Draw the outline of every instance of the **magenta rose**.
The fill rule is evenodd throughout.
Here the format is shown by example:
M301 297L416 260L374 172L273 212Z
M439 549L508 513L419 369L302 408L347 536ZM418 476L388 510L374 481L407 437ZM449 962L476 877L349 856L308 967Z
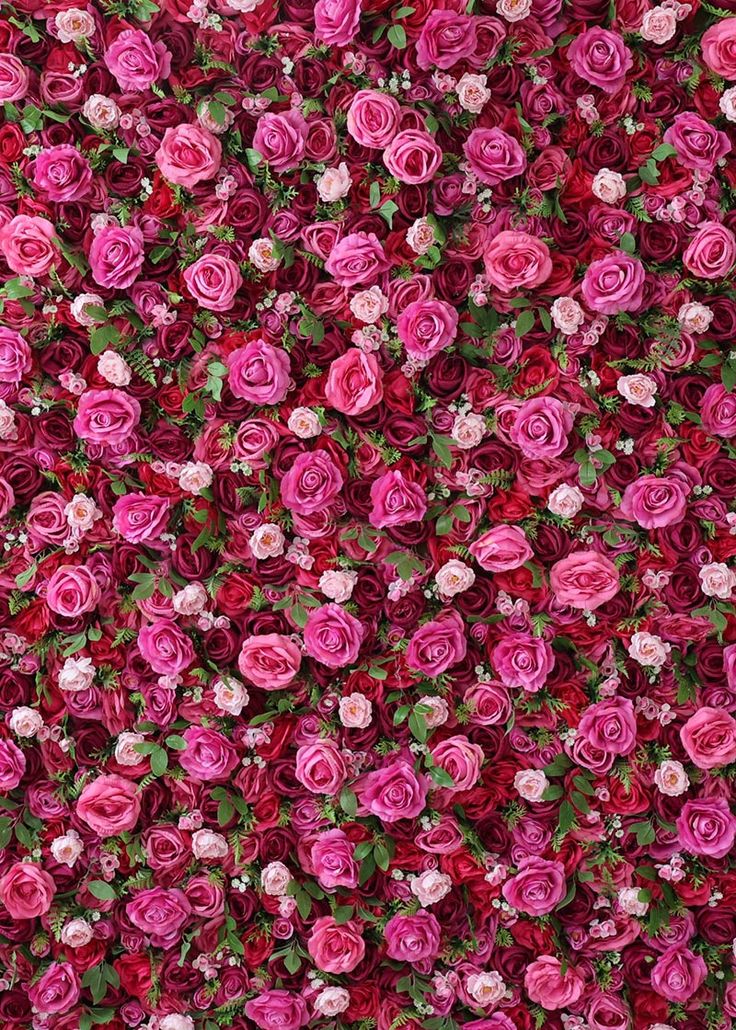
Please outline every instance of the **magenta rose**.
M463 151L469 167L476 178L486 185L493 186L523 173L527 165L526 153L516 139L500 128L479 128L472 129L464 145Z
M522 404L518 410L509 435L511 440L522 452L526 457L534 459L555 458L567 448L568 436L572 429L574 420L569 410L557 398L545 396L528 399Z
M450 346L456 339L459 319L457 310L445 301L433 299L413 301L402 311L397 320L397 333L409 356L423 361L427 361L442 350Z
M425 131L417 129L407 129L396 134L384 151L383 161L390 174L400 182L413 185L429 182L442 163L443 154L441 149L430 134Z
M510 525L499 525L492 528L475 539L468 548L470 554L483 569L490 572L504 572L519 568L533 557L534 552L522 528Z
M52 223L46 218L24 215L17 215L0 228L0 251L10 269L18 275L34 277L44 276L59 260L59 252L55 243L56 231Z
M433 67L447 69L474 53L477 45L477 18L450 10L431 10L424 24L416 44L417 62L420 68L427 70Z
M612 253L592 262L587 269L582 281L581 290L585 303L591 311L605 315L615 315L623 312L635 310L641 306L645 279L644 267L638 259L620 251Z
M51 1014L59 1014L69 1012L79 1001L81 994L81 982L75 969L69 962L59 962L53 961L43 973L40 978L29 987L28 995L31 1002L38 1011Z
M228 373L228 382L233 395L259 405L277 404L284 400L288 392L290 377L290 360L287 352L262 340L254 340L232 352L227 358Z
M104 57L105 64L117 81L121 89L142 92L171 73L171 55L162 41L153 42L148 33L137 29L125 29L118 35L105 52Z
M347 118L347 130L356 141L363 146L374 149L384 149L397 133L401 109L396 99L389 94L366 89L357 92L351 100Z
M167 128L155 156L156 162L163 176L172 183L191 189L199 183L215 178L220 168L222 160L222 148L219 139L205 128L195 124L185 123Z
M396 961L414 964L436 959L440 949L441 929L436 917L425 909L421 909L415 915L394 915L387 923L383 931L387 956Z
M8 868L0 880L0 899L10 915L14 919L32 919L47 913L51 907L56 890L56 885L52 876L33 862L16 862Z
M728 392L721 383L713 383L706 390L702 398L700 410L703 430L711 436L730 439L736 436L736 393Z
M736 761L736 719L726 711L706 706L701 708L681 727L680 735L683 746L691 760L698 768L708 770L729 764Z
M91 570L83 565L63 565L56 570L48 581L46 589L46 603L51 610L65 618L75 618L96 608L101 596L100 588Z
M307 949L317 968L326 972L339 975L352 972L365 956L365 943L360 932L359 923L352 921L338 924L332 916L322 916L316 920L312 927L311 933L307 941Z
M482 748L477 744L471 742L465 735L455 735L444 740L432 748L431 752L434 765L445 771L452 778L453 784L445 789L453 791L466 791L472 789L478 780L484 760L484 753Z
M377 817L385 824L418 817L425 808L428 789L426 776L417 776L412 765L401 759L381 766L362 777L357 786L360 803L368 813Z
M494 647L492 653L493 665L499 679L509 688L521 688L530 692L536 692L542 688L555 664L554 654L550 645L544 639L521 632L506 633Z
M607 754L624 755L629 754L636 746L636 717L631 699L617 696L610 699L597 702L586 708L578 725L578 734L583 737L595 748Z
M76 815L99 836L105 838L112 837L133 829L138 821L141 808L140 795L136 784L117 774L103 774L84 787L76 804Z
M658 993L672 1002L688 1002L705 981L708 971L703 957L695 954L683 944L678 944L664 951L658 958L651 970L651 984Z
M541 955L528 965L524 977L524 986L530 1000L547 1010L552 1011L573 1005L581 998L584 988L584 980L575 968L566 963L564 967L559 959L550 955Z
M709 221L701 223L684 252L682 258L683 264L694 277L705 279L721 279L728 275L736 260L736 237L730 229L718 222Z
M350 349L332 362L325 387L325 395L328 405L341 413L349 415L357 415L369 410L379 404L383 396L383 374L378 360L374 354L364 352L357 347Z
M503 294L514 293L521 289L530 289L541 285L547 280L552 270L552 263L547 245L542 241L524 232L510 231L502 231L495 236L487 248L484 255L486 276L491 284Z
M446 610L436 618L424 624L416 630L410 639L406 654L406 661L409 667L431 678L436 678L448 669L462 661L468 651L463 620L458 613L452 610Z
M691 854L716 859L720 859L729 854L736 840L736 819L732 813L728 801L722 798L699 798L685 802L677 819L677 830L681 844Z
M79 400L77 414L74 420L74 432L82 439L95 444L114 446L128 440L140 421L141 409L139 402L121 390L115 389L98 390L92 389L84 392Z
M243 286L243 279L238 264L230 258L219 253L205 254L187 267L183 274L184 281L193 298L205 309L218 312L228 311L233 306L237 292Z
M166 528L170 504L168 499L157 495L138 492L119 497L113 507L113 527L127 542L138 543L158 538Z
M666 476L643 475L625 488L620 507L621 514L628 520L648 529L663 527L681 521L685 515L687 509L688 485L684 480L674 476Z
M195 654L191 640L172 619L161 618L141 628L138 637L138 645L141 655L155 672L167 676L176 676L190 666L194 660Z
M360 231L345 236L335 245L325 263L325 269L338 285L345 287L370 286L388 269L389 264L380 242L375 234Z
M712 173L716 165L731 149L731 144L726 134L718 130L692 111L677 114L663 136L664 141L674 147L677 152L677 159L684 167L708 173Z
M142 232L136 227L122 227L111 225L101 229L95 237L89 250L89 261L93 279L101 286L112 289L125 289L133 284L140 273L144 262L144 242Z
M282 173L296 168L304 156L308 131L307 123L299 111L294 108L286 112L277 114L267 113L259 118L253 141L253 147L276 173Z
M301 652L299 647L289 638L277 633L254 635L246 639L243 643L238 660L238 666L243 676L252 684L266 690L274 690L286 688L298 674L301 663Z
M426 495L421 486L406 479L400 470L392 470L375 480L371 486L370 496L372 507L368 517L371 524L377 528L407 524L421 520L425 515L427 508Z
M348 769L343 755L336 742L330 738L300 747L297 751L295 773L296 778L310 793L334 796L339 793L347 777Z
M704 32L700 41L703 61L709 69L717 75L728 80L736 80L736 26L732 18L722 18L712 25Z
M321 833L311 845L310 860L317 880L324 889L331 890L339 886L354 889L358 883L358 865L354 857L354 846L342 829L331 829Z
M619 572L615 565L605 556L593 551L574 552L554 564L550 572L550 586L558 603L577 609L592 611L611 600L619 591Z
M189 726L182 735L187 747L178 752L178 758L181 766L195 782L205 783L209 781L216 782L226 781L238 764L239 758L236 750L231 740L215 730L197 726Z
M33 180L36 188L43 191L52 202L67 202L79 199L87 195L91 187L93 176L89 161L74 146L62 144L43 150L36 158L34 164Z
M319 608L310 610L303 632L304 644L308 655L331 668L341 668L356 661L364 634L364 628L362 623L338 604L328 603Z
M633 66L633 57L620 34L595 25L577 35L568 48L566 56L573 70L577 76L608 93L616 93L625 82L627 74Z
M14 790L20 783L26 768L26 759L22 750L11 740L0 739L0 791L7 791Z
M308 515L328 509L337 499L344 482L342 473L331 457L324 451L300 453L282 479L280 487L282 501L289 509L300 515Z
M564 865L557 861L551 861L534 855L521 860L518 864L517 872L504 883L502 890L505 900L515 909L528 915L537 917L552 912L564 897L567 890Z
M31 370L32 364L31 350L25 339L17 331L0 325L0 382L13 384L18 382Z
M294 992L281 989L267 990L257 997L248 1001L245 1006L245 1013L248 1018L253 1021L260 1030L297 1030L308 1023L309 1015L306 1003L302 996Z
M191 906L184 892L179 889L170 889L158 886L138 892L125 906L126 915L132 924L149 938L154 948L171 948L179 941L191 915Z
M331 46L342 47L350 43L358 32L361 12L361 0L317 0L314 9L315 35L321 42Z

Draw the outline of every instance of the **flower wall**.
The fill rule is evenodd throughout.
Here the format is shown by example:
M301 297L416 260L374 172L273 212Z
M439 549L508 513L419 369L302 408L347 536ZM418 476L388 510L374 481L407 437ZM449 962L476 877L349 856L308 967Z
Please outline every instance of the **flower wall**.
M736 1016L735 776L736 772L736 290L736 4L637 0L123 0L20 0L0 6L0 613L0 1024L8 1030L301 1030L728 1030Z

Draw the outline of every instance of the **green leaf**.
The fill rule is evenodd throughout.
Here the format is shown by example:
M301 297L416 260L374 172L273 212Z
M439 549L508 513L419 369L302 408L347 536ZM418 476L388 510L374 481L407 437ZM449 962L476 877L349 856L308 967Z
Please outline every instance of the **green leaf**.
M656 147L651 156L653 160L658 161L664 160L669 157L673 157L677 156L677 151L675 147L667 143L662 143Z
M109 324L93 329L90 335L90 348L93 355L98 355L102 353L108 345L117 343L120 338L120 332L114 325Z
M87 884L87 888L92 895L99 900L107 901L108 900L114 900L117 896L116 892L112 885L102 880L92 880Z
M340 794L340 807L352 818L356 817L358 804L356 795L349 788L344 787Z
M429 769L429 774L433 781L439 786L445 788L450 788L454 786L454 779L448 772L439 766L435 765Z
M333 918L338 925L341 925L347 922L352 918L354 911L353 906L347 905L349 906L341 906L336 908L333 913Z
M625 252L632 255L636 249L636 240L633 234L629 232L624 232L621 237L619 243L620 248Z
M183 737L173 734L166 737L166 746L175 750L184 750L188 746L186 741Z
M150 757L150 764L152 773L156 776L162 776L167 771L168 765L168 754L164 749L160 747L153 751Z
M390 26L387 33L387 37L390 43L397 49L405 49L407 42L406 32L402 26L394 24Z
M410 730L416 739L422 743L426 742L428 735L428 729L424 717L414 709L409 716L408 723Z
M527 334L534 326L535 322L535 316L533 311L529 310L523 310L517 317L515 323L515 334L518 339Z

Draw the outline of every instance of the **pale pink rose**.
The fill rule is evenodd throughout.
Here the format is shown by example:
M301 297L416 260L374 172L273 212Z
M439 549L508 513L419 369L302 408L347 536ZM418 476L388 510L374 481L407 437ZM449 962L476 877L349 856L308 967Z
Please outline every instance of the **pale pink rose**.
M290 415L287 424L290 431L296 436L301 439L309 439L320 435L322 430L321 424L316 413L310 409L305 407L298 407L293 410Z
M372 702L359 692L354 692L346 696L340 698L338 709L341 724L347 728L354 728L363 729L370 725L372 720Z
M276 247L273 240L265 238L260 238L253 241L248 251L248 259L258 270L264 273L268 273L274 271L279 267L281 260L276 254Z
M441 901L452 889L452 877L435 869L429 869L411 879L410 886L412 892L424 908Z
M699 302L689 302L680 306L677 316L679 322L684 330L688 332L703 333L707 331L713 319L713 312L705 305Z
M97 365L97 369L100 375L108 382L117 387L123 387L130 384L132 377L132 372L129 365L122 356L113 351L108 350L99 355Z
M136 750L136 746L145 742L145 737L142 733L124 731L119 736L116 742L114 756L119 765L131 767L141 764L145 760L145 756Z
M659 636L643 631L633 633L627 650L630 657L643 666L654 668L661 668L669 658L670 645L665 643Z
M719 99L719 108L728 121L732 122L736 122L736 87L731 87L723 92Z
M724 600L729 600L736 585L736 573L723 562L714 562L701 567L699 571L702 592L707 596L714 597Z
M214 832L208 829L200 829L192 835L192 849L194 856L197 860L215 860L225 858L228 854L228 842L222 834Z
M593 195L598 199L608 204L615 204L626 198L626 182L621 174L606 168L601 168L593 178L592 189Z
M532 0L498 0L496 7L496 13L511 23L521 21L528 17L532 10Z
M686 772L681 762L673 760L663 760L653 774L654 783L662 794L673 797L679 796L688 790L690 782Z
M579 303L571 297L565 296L556 299L551 306L550 313L553 322L557 329L565 335L575 334L585 319L585 314Z
M326 203L335 203L348 195L352 184L351 176L347 164L343 162L336 167L326 169L319 177L316 182L316 188L321 200Z
M283 555L285 548L285 535L278 525L265 523L257 528L252 534L248 543L249 549L256 559L262 560Z
M548 780L542 769L528 769L519 771L515 774L514 781L514 786L522 798L533 803L537 803L543 801L543 795L549 784Z
M314 1001L315 1010L321 1015L328 1018L333 1018L337 1016L348 1008L350 1003L350 996L349 992L346 988L337 986L328 986L321 990Z
M645 12L639 31L643 39L658 45L662 45L670 40L675 34L677 30L677 17L674 8L662 5Z
M483 74L474 74L465 72L456 85L456 91L460 106L471 113L476 114L480 112L491 97L491 92L487 85L487 76Z
M647 902L640 899L641 889L637 887L626 887L619 890L617 898L618 904L622 911L632 916L641 917L647 914L649 906Z
M475 572L467 565L458 559L450 559L436 572L435 581L441 594L445 597L451 598L471 587L475 581Z
M424 713L423 718L428 728L436 728L444 724L448 721L450 713L448 704L445 698L425 695L420 698L418 704Z
M471 412L466 414L456 416L451 432L454 443L462 450L469 450L479 445L482 441L487 431L486 421L483 415Z
M350 599L357 580L357 573L353 571L341 570L327 570L320 575L319 588L325 596L338 603L344 603Z
M388 310L388 299L377 285L367 290L361 291L353 295L350 301L350 309L357 319L366 324L376 324Z
M92 94L87 98L82 109L83 116L89 121L93 128L105 130L114 129L119 123L121 112L115 100L102 94Z
M548 510L562 518L573 518L580 510L584 503L584 497L578 487L562 483L551 492L547 504Z
M418 218L408 229L406 235L406 242L416 254L421 255L426 254L436 241L436 236L435 229L431 222L425 218Z
M92 686L96 673L96 669L90 657L71 658L66 659L58 677L58 685L61 690L67 692L77 692L87 690Z
M68 947L75 948L85 947L93 938L94 932L92 927L84 918L78 917L72 919L63 926L61 933L61 943Z
M43 719L41 715L38 711L27 706L18 706L12 710L7 720L9 728L17 736L23 738L31 738L35 737L43 726Z
M178 477L178 482L179 486L183 491L194 495L198 495L212 484L213 478L213 473L212 469L208 464L201 462L187 462L181 467Z
M214 179L219 171L222 160L222 148L220 142L215 135L199 125L184 123L166 129L160 146L155 155L156 162L163 176L171 182L190 190L200 182Z
M214 702L220 710L234 716L239 716L244 708L248 705L250 698L248 693L243 684L229 676L227 678L218 677L213 684Z
M178 614L190 616L200 613L206 606L209 600L209 596L206 589L202 583L195 581L188 584L174 595L172 599L172 604L174 609Z
M627 402L647 408L654 407L657 390L657 383L652 377L642 373L636 373L631 375L621 376L617 381L617 391Z
M470 974L466 980L466 988L469 994L480 1007L487 1008L497 1005L503 998L507 990L506 985L498 971L485 971L478 973Z

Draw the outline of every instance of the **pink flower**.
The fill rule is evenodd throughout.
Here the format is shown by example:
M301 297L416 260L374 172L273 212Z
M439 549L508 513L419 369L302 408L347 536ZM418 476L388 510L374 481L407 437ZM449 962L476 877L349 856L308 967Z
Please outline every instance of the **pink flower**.
M502 231L495 236L485 252L485 272L490 283L502 293L507 294L539 286L547 280L552 270L552 264L547 245L543 242L524 232L510 231Z
M357 32L361 13L361 0L317 0L314 9L315 31L317 38L327 45L340 47L345 46L351 42Z
M228 357L227 362L229 371L228 382L233 395L259 405L276 404L284 400L288 391L290 371L290 362L288 353L262 340L254 340L232 352Z
M281 498L288 508L301 515L307 515L324 510L334 503L343 485L343 475L331 457L323 450L299 454L281 481Z
M154 43L145 31L134 29L123 29L107 49L104 55L105 64L117 81L121 89L143 92L160 79L168 76L171 68L171 55L162 41Z
M18 862L10 866L0 880L0 899L11 917L18 920L32 919L46 914L51 907L56 890L56 884L50 874L34 863Z
M688 1000L695 994L706 978L708 971L704 959L682 944L676 944L663 952L652 967L651 982L656 991L672 1002L683 1002Z
M537 397L524 402L519 408L510 433L511 440L522 452L526 457L536 459L557 457L566 449L569 434L572 429L574 420L568 409L558 399L551 397Z
M525 689L530 692L536 692L543 687L555 663L554 655L551 646L543 639L519 632L507 634L495 645L492 656L493 665L500 680L508 687Z
M517 873L504 884L502 890L503 896L509 905L521 912L537 917L552 912L563 898L566 892L565 873L564 868L560 862L552 861L535 856L531 856L520 860Z
M86 390L80 398L77 413L74 422L74 430L79 437L92 443L110 446L114 446L130 439L131 432L138 426L141 415L140 403L135 399L121 390L110 389L108 390Z
M344 236L332 250L325 264L325 269L340 286L349 287L359 285L370 286L388 269L389 264L380 242L374 233L367 233L362 231Z
M359 652L365 629L358 620L338 604L328 603L319 608L310 610L304 630L304 642L307 653L319 662L332 668L340 668L355 661Z
M89 253L89 260L93 279L101 286L112 289L126 289L136 280L140 273L144 262L143 236L140 229L129 227L106 226L94 237Z
M425 493L419 484L408 482L400 471L393 470L376 479L371 486L370 495L372 507L369 517L370 523L377 528L389 526L403 525L421 520L424 516L427 506Z
M622 86L633 63L632 54L619 33L595 26L576 36L567 50L567 58L575 74L585 81L609 93L616 93Z
M232 741L221 733L211 729L191 725L182 735L187 747L178 753L178 759L181 766L195 782L225 782L238 764L238 755Z
M113 525L116 531L132 544L158 538L168 524L169 502L166 498L140 492L122 496L117 499L114 506Z
M284 113L275 114L267 113L259 118L253 141L253 147L277 174L289 171L297 166L304 156L307 133L307 124L302 115L296 110L292 109Z
M300 995L294 992L280 989L273 989L264 992L257 997L248 1001L245 1006L246 1016L255 1023L259 1030L299 1030L308 1023L309 1017L306 1003Z
M327 890L332 890L336 887L341 886L352 889L356 887L358 882L358 866L354 857L354 847L344 832L338 828L322 832L311 845L310 857L314 872L321 886Z
M397 333L409 356L422 361L428 360L454 342L458 329L458 312L444 301L429 299L416 301L410 304L402 311L397 320Z
M300 747L297 752L295 774L298 781L310 792L316 794L334 795L338 794L347 777L347 769L343 755L334 741L329 739Z
M689 490L686 481L674 476L662 476L644 475L627 486L620 506L621 514L627 519L649 529L667 526L681 521L685 514Z
M413 185L417 185L429 182L442 163L442 150L428 132L415 129L407 129L396 134L384 151L383 161L390 174L400 182Z
M138 635L138 646L142 656L154 672L169 676L176 676L190 666L194 660L195 654L191 640L173 620L161 618L143 627Z
M615 252L592 262L586 271L581 285L582 295L586 305L594 312L605 315L614 315L622 312L635 310L641 306L645 276L644 268L639 260L621 252Z
M363 146L375 149L384 149L396 134L401 109L395 98L388 94L368 89L356 92L351 101L347 118L347 130L356 141Z
M428 790L426 777L417 775L412 766L400 759L388 764L383 765L362 777L357 786L360 802L367 812L377 817L384 823L392 823L402 819L416 818L424 809Z
M387 956L397 961L413 964L436 958L440 948L441 929L436 917L423 908L413 915L395 915L389 920L384 929Z
M524 977L524 987L531 1000L545 1009L551 1011L568 1007L575 1004L581 998L584 988L584 980L575 968L566 963L565 968L557 957L550 955L542 955L528 965Z
M429 16L424 23L417 44L417 62L420 68L428 69L433 66L443 69L448 69L464 58L468 58L475 51L477 43L477 19L471 16L457 13L453 10L430 10Z
M473 174L484 184L494 186L507 179L520 175L525 171L527 163L524 151L516 139L500 128L474 128L464 144L464 155ZM507 247L512 243L510 236L527 236L526 233L505 233L498 234L506 238L505 243ZM508 292L513 288L509 286Z
M464 624L461 617L454 611L447 611L433 620L424 624L416 630L410 639L406 654L406 660L409 667L434 679L464 659L467 649Z
M35 158L34 169L34 183L37 188L45 193L52 202L63 202L77 200L87 195L90 189L93 176L89 162L74 146L62 144L44 150Z
M550 574L550 585L558 603L574 608L592 611L611 600L619 591L619 574L615 565L605 556L593 551L577 551L560 560L553 565Z
M307 944L308 951L318 969L334 974L344 974L352 972L365 956L366 946L359 930L359 924L353 921L337 924L332 916L324 916L317 919L313 925Z
M100 837L105 838L116 836L135 827L138 821L141 809L140 797L136 784L116 774L102 774L84 787L76 803L76 816Z
M17 274L38 277L45 276L54 264L59 264L59 253L55 242L56 234L53 224L45 218L25 215L16 215L0 228L0 252L11 270Z
M30 988L28 994L30 1001L38 1011L51 1014L68 1013L78 1002L81 995L81 981L74 967L69 962L52 962L42 975Z
M503 572L519 568L533 557L534 552L522 528L509 525L499 525L492 528L475 539L469 547L470 553L482 569L491 572Z
M232 259L220 254L215 253L205 255L197 260L184 271L183 278L189 291L198 303L208 310L219 312L230 310L234 305L237 292L242 286L243 280L238 266Z
M222 150L220 142L210 131L198 125L186 123L167 128L155 156L158 167L167 180L190 190L200 182L214 179L220 169L222 158Z
M249 636L243 643L238 660L238 666L243 676L256 687L268 690L284 689L293 681L299 671L301 660L301 654L297 645L287 637L274 633Z
M683 746L691 760L698 768L707 770L730 764L736 760L736 720L727 712L712 707L704 706L692 715L682 727L680 733Z
M379 404L383 396L383 374L375 354L366 354L356 348L351 348L331 363L325 390L326 399L330 407L344 414L351 415L359 415Z
M153 947L170 948L181 938L183 930L191 914L191 906L184 892L179 889L171 889L158 886L137 892L131 901L127 903L125 908L126 914L131 923L149 938Z

